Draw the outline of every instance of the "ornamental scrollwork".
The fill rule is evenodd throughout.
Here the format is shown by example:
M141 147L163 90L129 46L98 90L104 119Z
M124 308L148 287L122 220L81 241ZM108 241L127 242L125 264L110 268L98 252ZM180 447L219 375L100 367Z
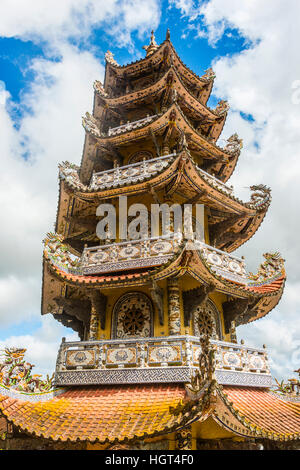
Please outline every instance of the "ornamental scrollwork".
M191 450L192 448L192 429L191 425L189 425L184 428L176 432L175 435L176 449L181 450Z
M113 313L113 338L119 338L150 337L153 333L153 309L151 300L142 292L131 292L121 296L115 305Z
M5 386L20 391L30 393L46 392L50 391L53 387L54 373L50 378L48 374L45 380L42 379L40 374L32 374L33 365L25 361L24 356L27 349L16 348L12 347L10 348L6 348L0 352L0 383Z

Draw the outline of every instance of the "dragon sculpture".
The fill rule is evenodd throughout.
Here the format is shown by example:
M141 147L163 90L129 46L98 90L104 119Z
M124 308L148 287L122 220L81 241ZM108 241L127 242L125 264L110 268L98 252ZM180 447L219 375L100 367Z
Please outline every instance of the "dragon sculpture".
M216 383L214 372L215 372L215 349L211 343L209 335L200 335L200 341L201 351L199 357L199 368L191 379L190 383L186 384L186 389L193 394L198 394L203 388L207 386L209 390L212 390Z
M37 374L32 375L32 370L34 366L24 360L26 349L16 348L6 348L0 352L0 384L16 390L29 393L48 392L53 388L54 373L50 378L48 374L45 380L41 380L41 375Z
M112 52L108 50L105 54L105 57L106 61L114 65L118 65L117 61L114 58L114 56Z
M67 247L63 242L63 236L56 233L49 232L46 237L43 241L45 249L44 252L48 257L52 259L56 265L61 265L65 269L69 269L73 270L79 267L80 263L80 258L71 258L70 254Z
M250 280L262 282L275 276L281 273L284 273L284 260L279 252L273 253L267 253L263 254L265 261L261 265L256 275L250 272L248 276Z
M205 70L205 72L203 76L203 78L207 79L208 80L213 80L216 76L216 75L212 68L208 68L210 69Z
M87 190L87 186L83 184L80 180L78 170L79 172L79 168L77 165L67 162L69 161L65 161L58 165L59 171L59 177L63 180L64 180L71 186L77 189L82 190Z
M103 86L101 82L97 80L96 79L93 85L94 86L94 90L100 94L105 97L108 97L108 95L105 91Z
M288 383L286 383L282 380L280 383L275 377L275 380L277 387L274 391L285 395L286 394L297 396L299 396L300 394L300 380L298 380L294 378L288 380ZM294 372L298 373L300 378L300 369L299 369L294 371Z
M239 138L237 133L236 133L232 135L227 139L227 143L225 147L225 150L228 151L233 154L240 152L243 146L243 139L241 139Z
M265 185L261 184L260 185L256 185L250 186L250 191L254 191L251 195L251 203L257 208L263 209L270 204L271 200L271 189Z
M95 117L93 116L88 112L86 112L86 115L82 117L82 124L86 131L98 137L102 136L101 135L98 123Z
M230 107L228 101L224 100L220 100L218 103L216 108L215 111L219 116L221 116L226 113L227 113Z

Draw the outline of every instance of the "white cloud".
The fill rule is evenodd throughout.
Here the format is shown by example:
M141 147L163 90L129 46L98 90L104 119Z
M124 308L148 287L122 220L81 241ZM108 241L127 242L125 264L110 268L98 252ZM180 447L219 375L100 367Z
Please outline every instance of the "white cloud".
M171 8L173 6L178 9L179 9L182 15L184 16L188 16L193 17L193 15L195 12L195 7L194 0L169 0L169 4Z
M160 15L159 0L63 0L44 0L40 3L33 0L2 0L0 6L0 36L11 37L19 37L26 40L47 41L51 47L59 47L60 43L68 38L88 38L93 28L102 27L106 33L112 36L115 43L126 44L131 43L130 33L136 29L141 35L150 28L158 25Z
M40 42L46 42L44 58L35 58L24 72L32 71L34 78L29 89L21 94L20 104L14 103L6 90L4 82L0 81L0 150L2 169L0 173L1 221L0 242L2 247L0 274L0 320L2 328L20 324L23 322L40 320L40 300L42 276L42 240L55 223L58 195L57 164L65 159L78 164L81 160L84 138L80 117L92 109L93 91L92 83L96 79L103 79L104 68L94 54L95 46L87 47L82 51L71 43L70 38L85 39L90 35L93 27L103 26L105 32L113 36L114 45L131 44L131 32L136 31L141 35L159 22L159 0L94 1L55 0L40 2L11 0L0 3L0 36L13 37ZM53 370L59 342L66 330L50 316L42 319L42 328L29 335L22 335L8 338L0 344L28 347L28 358L42 369ZM21 118L17 129L13 117L16 111L21 112ZM76 333L72 339L79 339Z
M205 29L209 41L213 44L222 39L225 28L237 29L247 42L248 46L245 50L232 56L218 58L213 65L217 75L214 92L219 97L230 100L231 110L222 137L226 137L237 131L244 140L244 147L235 172L230 182L236 187L239 194L246 191L242 188L261 182L272 188L272 204L262 226L254 237L236 253L244 254L251 270L255 269L260 261L261 254L267 251L280 250L285 258L288 279L282 302L266 319L239 328L238 334L257 347L266 341L272 356L272 369L276 376L290 376L295 368L299 366L300 356L297 351L300 347L299 259L300 255L299 232L299 198L300 152L299 132L300 124L300 106L297 99L298 90L292 87L300 78L300 64L297 60L300 24L300 5L298 1L289 1L289 9L281 0L252 1L226 0L226 9L223 0L210 0L204 3L198 1L198 13L197 26ZM243 119L239 112L252 116L252 121ZM190 19L192 25L195 18L193 13Z
M26 348L27 350L25 356L25 360L36 366L33 370L33 373L39 373L45 376L47 374L52 375L55 369L55 365L57 356L57 352L61 341L61 326L49 316L43 318L42 325L33 335L25 335L11 336L4 341L0 341L0 350L6 347L13 347ZM78 339L77 335L70 330L70 334L66 338L67 341L77 341Z

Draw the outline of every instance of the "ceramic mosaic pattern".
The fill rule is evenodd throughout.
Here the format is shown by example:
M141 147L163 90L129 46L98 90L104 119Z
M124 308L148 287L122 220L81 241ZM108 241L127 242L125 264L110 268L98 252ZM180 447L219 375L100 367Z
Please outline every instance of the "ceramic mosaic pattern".
M137 351L135 347L115 347L113 348L108 348L106 354L106 362L107 366L114 366L119 364L136 365L137 361Z
M217 335L220 336L219 313L216 307L212 301L208 300L206 303L196 307L192 313L193 323L194 336L207 335L215 339Z
M198 367L200 349L199 338L191 336L170 336L158 338L143 338L112 340L72 343L62 343L57 362L56 375L56 384L121 383L146 383L152 380L159 382L167 382L173 379L180 382L188 380L193 370ZM233 343L211 340L216 350L216 376L219 383L253 386L271 386L272 380L269 370L266 352L262 349L249 348ZM65 363L63 358L68 357L68 351L72 358L76 357L76 352L81 354L91 350L95 352L95 365L88 364L70 368L68 364L75 364L74 360Z
M96 351L93 349L79 349L75 350L70 350L66 352L66 366L69 367L78 367L78 366L82 367L95 366L96 364Z
M135 292L133 293L125 294L118 300L114 308L113 316L114 320L113 331L113 338L120 338L147 337L152 336L152 323L153 313L152 302L146 295L141 292Z
M156 345L148 347L148 364L155 363L171 363L178 362L182 363L182 349L181 345Z

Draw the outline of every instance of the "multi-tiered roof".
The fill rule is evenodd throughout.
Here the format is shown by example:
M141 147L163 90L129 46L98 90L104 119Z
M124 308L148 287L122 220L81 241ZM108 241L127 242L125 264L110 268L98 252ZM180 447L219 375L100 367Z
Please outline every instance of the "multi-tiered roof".
M214 110L207 106L215 75L210 68L201 78L189 70L181 61L168 37L159 47L152 38L145 58L125 66L118 65L111 53L107 52L104 85L96 80L93 115L88 114L82 119L86 134L81 167L65 162L59 168L60 186L56 228L56 233L47 240L44 255L44 284L42 312L55 314L61 321L76 324L78 319L68 317L68 292L61 293L62 286L69 286L73 297L82 298L84 290L123 286L132 287L155 282L180 272L180 276L189 276L206 284L215 284L218 290L229 295L234 299L244 299L247 308L242 308L243 315L231 315L228 324L235 316L237 323L244 323L264 316L276 305L282 294L285 276L283 265L279 255L267 258L268 271L262 271L255 280L247 275L244 262L228 255L252 237L262 222L271 201L270 190L263 185L252 185L251 201L245 202L236 197L232 187L225 184L235 168L243 143L235 133L222 149L216 142L224 126L229 106L222 100ZM208 246L203 243L187 257L187 247L179 243L172 243L163 256L136 257L136 262L132 264L132 257L119 253L115 262L111 263L110 251L117 247L95 247L100 244L96 234L97 217L95 212L100 202L116 201L119 196L133 197L140 202L150 194L153 202L169 200L179 203L197 203L206 205ZM98 263L88 261L89 256L95 259L94 253L98 253ZM75 256L70 264L66 256L68 251ZM141 241L134 244L137 250L141 250Z
M86 132L81 166L63 162L59 167L59 197L55 233L49 233L44 241L42 314L50 313L60 322L78 332L81 342L62 343L58 355L55 379L56 386L66 386L59 397L47 396L44 403L26 405L26 414L20 398L11 406L11 398L3 397L0 407L7 421L23 431L52 441L97 442L105 446L175 434L176 448L194 448L195 433L205 439L220 439L238 436L245 439L294 440L299 438L299 406L296 395L284 400L269 390L272 382L265 349L253 349L236 343L235 327L262 318L276 306L282 295L286 274L280 253L266 253L257 274L247 273L244 261L231 253L252 237L264 219L271 201L270 189L262 185L251 185L251 199L245 202L235 196L233 188L226 183L235 169L243 141L234 133L222 148L217 142L224 126L229 107L227 102L221 100L215 109L208 108L207 103L211 93L215 76L211 68L199 77L184 64L178 56L167 32L166 41L157 46L153 32L144 59L121 67L107 52L104 83L94 82L94 106L92 114L87 113L82 122ZM137 240L113 240L99 241L96 232L98 222L97 209L100 203L111 203L117 208L119 196L127 196L129 201L150 206L154 203L203 204L204 234L187 244L180 232L154 237L147 233ZM118 323L114 316L123 309L132 316ZM52 417L45 428L43 420L49 413Z

